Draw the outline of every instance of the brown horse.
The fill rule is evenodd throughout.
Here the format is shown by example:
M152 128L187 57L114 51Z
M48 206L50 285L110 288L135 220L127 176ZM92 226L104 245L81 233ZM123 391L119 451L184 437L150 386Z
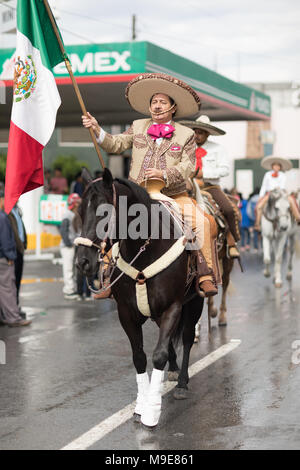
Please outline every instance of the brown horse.
M230 281L230 276L234 263L234 259L230 258L228 254L228 246L227 241L228 229L228 225L216 203L213 201L212 196L204 191L202 194L203 203L204 203L203 209L214 218L215 232L216 241L214 250L215 254L215 263L218 273L217 278L218 276L222 283L222 295L218 320L219 326L227 326L227 318L226 314L227 310L227 292ZM214 297L209 297L207 301L208 306L209 328L210 330L210 319L218 316L218 310L214 303ZM200 190L195 186L198 183L193 179L189 188L189 195L196 200ZM200 331L200 321L196 324L195 342L198 342ZM236 200L232 197L232 203L236 204Z

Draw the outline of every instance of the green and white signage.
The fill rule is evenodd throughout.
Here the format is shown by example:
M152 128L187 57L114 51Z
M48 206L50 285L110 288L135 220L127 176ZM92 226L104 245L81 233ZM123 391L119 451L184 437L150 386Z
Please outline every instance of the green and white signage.
M59 225L61 224L63 215L67 208L67 200L68 196L66 195L45 194L40 197L39 217L39 221L46 224Z
M227 78L194 62L148 42L131 42L66 46L66 50L71 62L75 77L85 77L88 83L88 77L111 77L115 82L119 77L130 76L145 72L161 72L173 75L185 81L195 89L205 101L209 101L214 106L225 106L237 110L244 110L244 115L258 119L265 119L271 116L271 101L269 96ZM0 80L12 80L14 64L14 50L0 50ZM63 63L55 67L54 74L58 80L69 76Z

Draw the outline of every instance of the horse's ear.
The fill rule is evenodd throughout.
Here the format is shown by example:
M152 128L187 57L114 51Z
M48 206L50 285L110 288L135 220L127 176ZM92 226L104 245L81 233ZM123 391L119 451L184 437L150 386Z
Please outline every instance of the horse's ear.
M90 173L87 168L83 167L82 170L81 176L82 176L84 184L89 184L93 179Z
M105 187L109 189L112 188L113 181L113 177L109 169L107 168L105 168L102 176L103 178L103 183Z

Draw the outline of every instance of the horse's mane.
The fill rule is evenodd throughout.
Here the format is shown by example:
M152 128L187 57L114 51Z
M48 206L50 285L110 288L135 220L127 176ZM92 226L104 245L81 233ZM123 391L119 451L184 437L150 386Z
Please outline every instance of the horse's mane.
M157 203L157 202L151 199L147 191L142 187L131 181L127 179L120 178L116 178L115 181L119 182L119 183L124 185L128 188L129 188L136 200L140 203L145 204L146 208L150 210L153 203Z

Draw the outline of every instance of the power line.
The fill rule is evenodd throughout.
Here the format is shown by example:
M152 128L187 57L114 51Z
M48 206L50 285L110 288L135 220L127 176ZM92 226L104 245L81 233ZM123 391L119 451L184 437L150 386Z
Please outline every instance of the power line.
M246 55L249 57L258 57L262 59L266 58L272 61L280 62L293 63L293 65L297 65L299 63L285 57L277 57L271 56L267 54L260 54L227 48L223 46L217 45L216 46L209 44L204 45L202 38L200 42L195 41L195 38L187 37L181 38L177 36L168 35L162 34L151 29L143 21L142 27L148 30L148 34L154 34L157 36L174 41L174 40L181 43L195 44L199 47L205 48L209 47L212 49L218 48L231 53L237 54L240 56L241 54ZM131 25L126 26L124 25L108 22L98 18L87 16L89 15L83 15L77 12L72 12L64 10L58 8L58 10L64 13L75 16L88 19L92 21L101 22L110 26L115 26L124 28L128 29L132 29ZM88 38L73 32L64 28L59 28L62 30L91 44L97 44ZM0 1L0 5L7 7L13 10L16 10L16 8L10 5L6 5L4 1ZM147 31L143 31L139 29L135 31L137 31L142 34L142 33L147 34ZM138 57L134 59L139 60Z

